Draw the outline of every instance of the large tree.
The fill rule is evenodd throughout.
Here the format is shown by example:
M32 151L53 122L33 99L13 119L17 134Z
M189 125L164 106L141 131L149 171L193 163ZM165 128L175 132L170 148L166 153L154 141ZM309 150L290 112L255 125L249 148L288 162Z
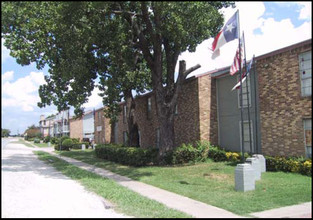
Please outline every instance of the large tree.
M37 63L37 67L41 68L47 63L50 68L50 76L46 77L47 85L40 87L41 107L54 103L60 110L65 108L69 105L74 106L76 113L81 113L80 109L82 104L87 101L95 85L96 77L101 76L100 87L110 90L108 85L126 85L133 84L129 87L132 91L139 88L137 79L131 82L124 81L122 76L127 74L119 61L131 61L125 57L125 53L130 52L144 58L144 62L138 62L147 66L150 71L144 73L151 82L152 90L155 96L158 120L160 125L160 155L174 147L174 108L183 83L188 74L199 67L199 64L186 70L186 65L184 61L180 61L178 76L175 80L175 68L180 54L187 50L193 53L199 43L217 34L223 23L223 18L219 10L234 4L229 2L129 2L8 2L2 3L2 37L6 39L5 44L11 51L11 55L17 58L18 62L22 64ZM129 77L139 69L135 61L133 69L126 65L130 72ZM112 92L105 92L109 96L113 94L117 97L118 91L111 86ZM114 50L110 50L112 45L121 52L120 57ZM115 31L111 22L116 24L119 28ZM122 91L125 98L130 90ZM139 85L146 85L141 80ZM110 71L118 69L114 74Z
M9 136L11 131L8 129L0 129L2 130L2 134L1 137L8 137Z

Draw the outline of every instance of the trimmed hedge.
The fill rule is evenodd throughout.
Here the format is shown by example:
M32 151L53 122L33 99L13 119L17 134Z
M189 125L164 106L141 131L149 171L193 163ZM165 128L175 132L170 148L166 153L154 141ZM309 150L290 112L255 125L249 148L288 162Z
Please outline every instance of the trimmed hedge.
M312 176L312 163L311 159L307 159L300 157L285 157L279 156L273 157L269 156L265 156L266 162L266 167L267 171L274 171L272 172L280 171L287 172L298 173L309 176Z
M98 144L100 145L96 145L95 150L96 156L99 158L115 162L126 165L135 166L141 166L150 165L156 163L158 153L158 149L155 148L151 149L145 149L133 147L124 147L118 146L111 144Z
M279 156L273 157L269 156L265 156L266 162L266 170L269 171L277 171L297 173L304 174L302 175L312 176L312 163L311 159L306 159L302 157L285 157ZM241 153L225 151L224 149L218 148L220 147L211 146L209 152L209 157L213 159L215 162L222 161L229 161L233 162L238 163L241 161ZM245 159L246 159L251 156L247 153L245 153Z
M209 142L201 141L203 142L198 141L194 146L191 144L183 144L172 151L169 151L164 155L163 160L165 164L179 164L190 163L198 161L203 161L208 157L209 147L210 149L210 144Z
M68 152L71 147L72 149L73 143L72 139L65 139L62 143L62 150L65 149L63 150L68 150Z

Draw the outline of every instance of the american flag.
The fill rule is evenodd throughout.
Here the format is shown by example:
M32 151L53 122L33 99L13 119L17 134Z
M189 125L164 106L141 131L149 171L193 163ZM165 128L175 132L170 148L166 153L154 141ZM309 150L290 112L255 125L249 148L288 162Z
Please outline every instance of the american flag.
M242 59L243 55L243 48L241 44L241 61L240 63L239 52L239 47L237 48L236 53L234 59L234 61L231 67L230 68L230 75L234 75L238 70L239 72L239 66L241 62L241 68L243 65Z

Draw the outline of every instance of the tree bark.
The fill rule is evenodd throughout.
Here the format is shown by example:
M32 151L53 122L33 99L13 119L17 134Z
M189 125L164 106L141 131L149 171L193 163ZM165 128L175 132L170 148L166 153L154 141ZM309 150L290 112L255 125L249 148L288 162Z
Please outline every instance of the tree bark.
M134 121L134 115L136 106L135 103L131 90L128 90L124 92L124 93L126 104L126 110L127 114L126 114L128 130L127 134L128 136L128 141L127 145L130 146L135 147L139 147L139 143L138 126Z

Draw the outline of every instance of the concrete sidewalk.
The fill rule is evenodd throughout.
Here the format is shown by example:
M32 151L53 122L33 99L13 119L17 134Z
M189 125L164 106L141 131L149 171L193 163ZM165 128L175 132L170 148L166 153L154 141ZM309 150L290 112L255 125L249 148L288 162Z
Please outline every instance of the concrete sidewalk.
M46 151L47 152L74 165L86 170L97 174L103 177L112 179L121 185L126 187L144 196L157 201L169 207L191 215L197 218L244 218L243 216L239 216L235 214L217 207L212 206L186 197L155 187L138 181L135 181L127 177L116 174L101 168L96 167L68 157L61 156L53 152L55 150L52 148L38 148L38 150ZM302 218L311 218L312 214L311 207L311 202L310 202L299 205L291 206L256 213L252 213L249 215L258 218L295 218L293 217Z
M251 215L258 218L312 218L312 202L308 202L306 203L302 203L304 204L290 206L278 208L276 209L268 210L260 212L253 213L249 214Z

